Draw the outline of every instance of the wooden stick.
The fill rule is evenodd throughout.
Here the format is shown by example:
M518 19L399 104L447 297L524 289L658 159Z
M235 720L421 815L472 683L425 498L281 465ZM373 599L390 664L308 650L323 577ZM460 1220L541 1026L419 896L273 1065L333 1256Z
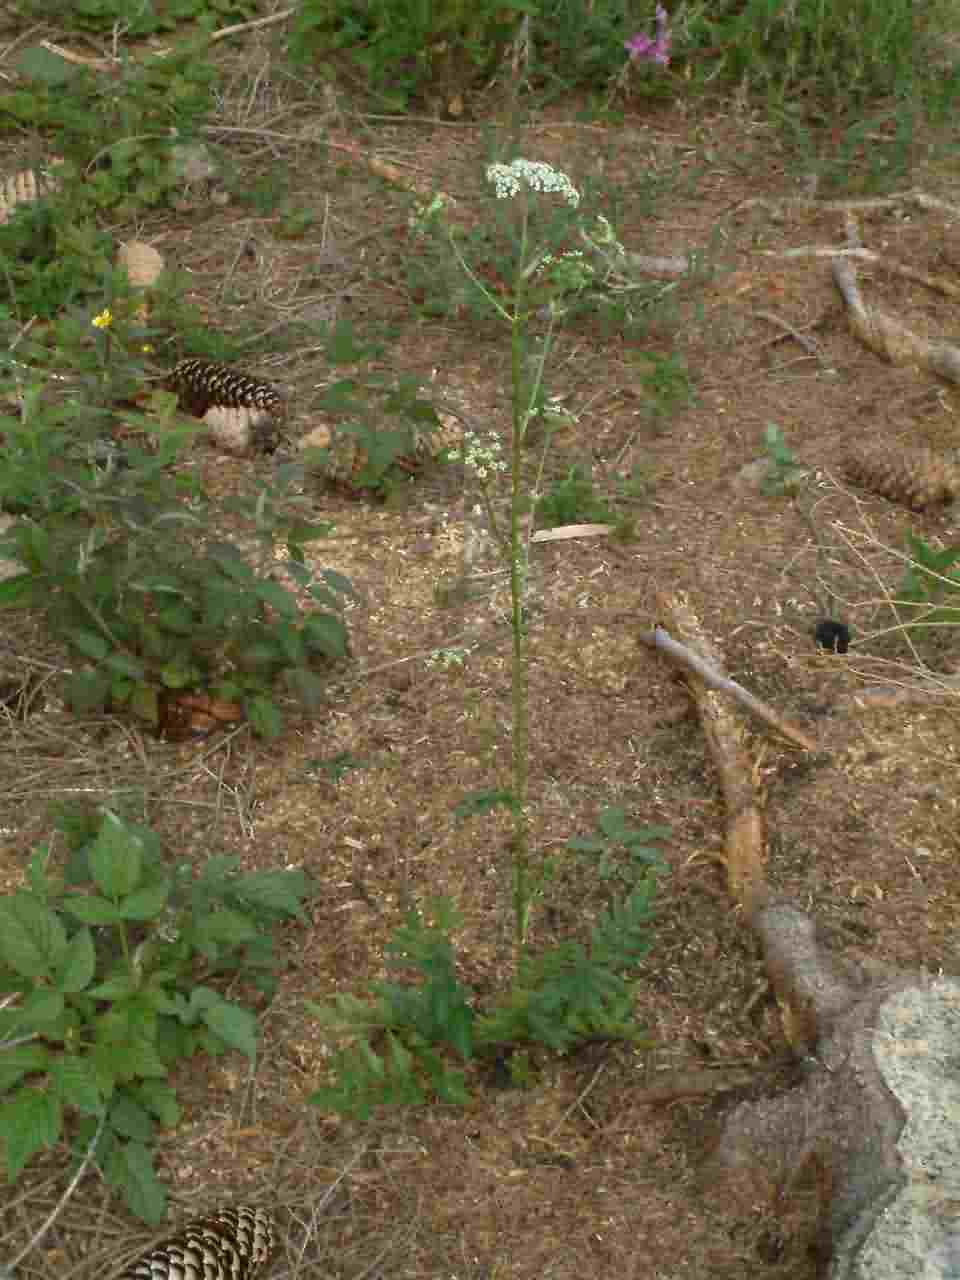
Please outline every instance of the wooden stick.
M642 642L660 650L674 661L690 670L709 687L723 693L727 693L756 716L770 725L786 738L808 751L819 751L819 744L800 729L786 721L766 703L754 695L737 682L724 675L721 670L675 639L662 627L657 625L652 633L641 633L639 638Z

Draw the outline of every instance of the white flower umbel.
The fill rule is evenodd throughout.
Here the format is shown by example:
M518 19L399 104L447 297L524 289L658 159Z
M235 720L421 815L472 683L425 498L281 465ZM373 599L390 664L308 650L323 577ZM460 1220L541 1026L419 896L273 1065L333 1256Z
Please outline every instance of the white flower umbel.
M468 430L464 432L462 453L458 452L450 455L451 461L460 461L481 480L487 480L494 472L507 472L508 466L502 456L503 448L501 440L492 433L484 435Z
M487 179L494 187L497 199L511 198L519 193L524 186L537 193L557 193L575 209L580 203L580 194L566 174L545 163L517 158L509 164L495 163L488 165L486 172Z

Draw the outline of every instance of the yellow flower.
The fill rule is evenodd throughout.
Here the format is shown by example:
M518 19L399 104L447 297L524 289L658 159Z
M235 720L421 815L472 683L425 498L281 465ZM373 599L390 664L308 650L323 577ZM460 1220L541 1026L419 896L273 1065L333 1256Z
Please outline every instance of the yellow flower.
M112 323L113 318L110 309L107 308L93 318L92 322L93 326L99 329L104 329L109 328Z
M141 349L142 353L148 354L152 354L154 352L154 348L152 344L147 343L142 345Z

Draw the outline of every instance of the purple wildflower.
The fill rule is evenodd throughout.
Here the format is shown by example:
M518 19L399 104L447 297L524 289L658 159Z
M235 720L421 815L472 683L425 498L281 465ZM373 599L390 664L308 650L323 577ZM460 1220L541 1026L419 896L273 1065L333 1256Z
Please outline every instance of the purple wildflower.
M658 3L655 12L657 32L655 39L639 32L624 43L624 47L633 61L644 59L652 61L663 66L669 65L672 37L668 25L668 14L664 7Z

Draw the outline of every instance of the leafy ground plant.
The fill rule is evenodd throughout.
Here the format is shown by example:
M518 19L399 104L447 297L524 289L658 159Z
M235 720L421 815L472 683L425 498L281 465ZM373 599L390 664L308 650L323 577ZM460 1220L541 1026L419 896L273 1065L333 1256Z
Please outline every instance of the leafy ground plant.
M152 1224L164 1217L166 1194L152 1164L157 1128L175 1126L181 1114L169 1075L179 1060L236 1049L254 1061L258 1039L255 1013L221 993L220 977L243 977L270 994L276 965L270 929L279 920L300 917L310 886L300 870L238 874L235 859L213 858L196 874L190 864L168 865L154 831L125 821L109 810L100 817L74 815L65 825L73 850L65 874L53 871L50 847L38 850L30 859L27 886L0 899L0 1132L8 1179L15 1181L38 1151L66 1138L81 1153L94 1139L93 1156L109 1185L121 1191L131 1211Z
M605 881L619 880L630 886L645 878L651 870L665 870L667 866L657 845L670 836L670 828L663 826L629 827L625 810L618 807L608 807L598 817L596 834L588 837L573 837L567 843L567 848L595 860L597 873Z
M385 951L389 969L407 971L406 981L373 983L372 999L340 994L326 1003L309 1006L338 1048L331 1063L331 1083L310 1097L311 1104L366 1120L379 1105L419 1105L431 1100L464 1105L470 1098L471 1065L507 1064L510 1080L518 1086L531 1080L531 1053L539 1048L562 1053L589 1039L621 1039L640 1046L644 1041L633 1015L633 987L628 975L649 948L649 920L655 883L649 875L599 917L587 943L571 940L536 953L524 952L512 986L488 1008L479 1008L471 991L459 980L450 932L457 926L457 916L446 901L431 903L428 918L413 908Z
M330 570L315 576L306 563L305 543L324 535L330 527L299 519L281 480L252 497L230 502L231 515L245 521L260 554L252 557L214 534L215 516L194 483L184 491L184 475L168 471L185 438L171 420L171 398L151 426L157 444L145 447L133 439L103 464L93 456L63 471L52 453L63 433L59 410L31 401L31 416L17 424L0 448L17 462L18 495L44 499L42 508L31 504L3 541L7 551L25 570L0 584L0 607L41 610L52 635L67 644L79 663L65 681L65 695L74 709L85 712L125 707L151 726L160 726L164 699L198 690L239 706L260 735L274 737L282 729L281 693L286 692L308 709L316 708L325 690L324 669L347 654L347 634L338 606L350 582ZM287 585L278 580L280 546ZM311 607L301 608L300 592Z
M897 610L903 623L911 630L918 632L931 628L955 627L960 621L960 575L954 569L960 559L960 546L949 546L939 550L917 535L909 534L908 538L909 560L901 582L896 591Z

